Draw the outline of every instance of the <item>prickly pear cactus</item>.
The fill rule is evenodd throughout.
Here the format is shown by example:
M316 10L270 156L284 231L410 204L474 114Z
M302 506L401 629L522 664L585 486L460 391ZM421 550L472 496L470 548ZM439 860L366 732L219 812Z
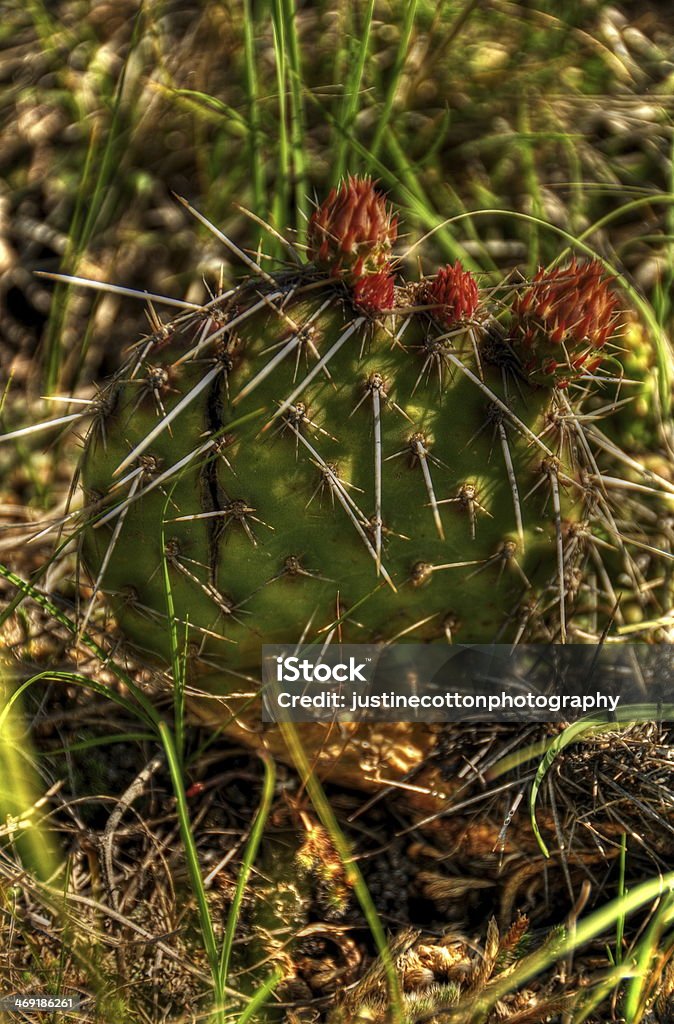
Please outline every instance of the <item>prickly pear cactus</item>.
M583 412L615 376L614 340L620 331L624 301L598 262L573 260L525 280L488 290L456 262L419 281L406 281L393 255L398 220L371 180L351 178L331 193L309 222L307 262L289 247L296 263L272 276L251 262L249 279L200 308L183 312L139 342L107 391L87 441L83 469L89 523L83 534L83 557L97 588L110 597L122 629L137 646L164 660L170 656L166 576L179 629L188 635L193 671L256 677L262 643L308 641L439 641L596 640L608 623L657 619L667 607L667 568L657 510L674 492L664 475L643 471L605 434L601 418L613 412L610 398L600 414Z

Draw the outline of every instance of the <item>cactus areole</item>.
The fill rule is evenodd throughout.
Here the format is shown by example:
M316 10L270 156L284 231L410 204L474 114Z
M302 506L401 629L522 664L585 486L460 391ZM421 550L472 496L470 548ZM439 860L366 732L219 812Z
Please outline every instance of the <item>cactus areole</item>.
M419 281L406 281L392 253L398 221L372 181L352 178L331 193L309 222L308 262L272 275L261 271L198 310L182 313L139 342L107 390L86 442L83 477L90 521L83 532L83 557L92 578L112 603L120 626L137 648L168 662L171 652L167 588L179 637L187 639L192 674L256 677L262 643L433 641L596 641L610 623L657 618L666 574L659 553L657 497L634 499L634 465L606 439L601 420L583 414L599 404L604 380L616 374L615 358L603 363L619 327L619 294L598 263L573 260L529 281L508 279L496 295L456 262ZM668 487L665 480L637 475L654 492Z

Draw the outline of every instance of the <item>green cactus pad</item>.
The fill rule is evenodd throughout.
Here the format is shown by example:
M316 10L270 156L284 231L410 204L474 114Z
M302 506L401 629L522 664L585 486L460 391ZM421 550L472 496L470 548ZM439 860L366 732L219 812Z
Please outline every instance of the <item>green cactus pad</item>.
M607 453L588 439L577 415L587 392L601 387L601 380L569 390L530 384L496 319L482 309L479 322L448 327L415 300L422 288L399 286L394 310L377 315L358 310L349 284L310 267L275 279L254 279L142 343L110 386L86 445L82 478L93 515L84 533L83 558L100 589L110 596L123 631L143 650L164 660L170 656L164 571L166 561L176 620L187 629L194 664L241 673L257 671L262 643L312 641L386 642L397 639L475 642L537 640L591 639L615 614L616 591L656 608L663 578L651 519L624 521L620 494L602 488L598 464Z

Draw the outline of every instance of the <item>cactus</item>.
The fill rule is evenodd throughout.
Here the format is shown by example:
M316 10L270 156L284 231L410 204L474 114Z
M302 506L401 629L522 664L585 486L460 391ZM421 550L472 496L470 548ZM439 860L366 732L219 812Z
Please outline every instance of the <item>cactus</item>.
M644 470L610 440L599 417L612 417L611 398L595 410L615 371L624 299L598 262L573 260L518 284L511 279L488 292L457 263L419 281L406 281L393 254L398 219L372 181L350 177L316 209L309 224L307 262L288 244L295 263L271 275L245 256L252 275L203 307L180 314L140 341L103 394L85 447L83 473L88 518L81 549L96 590L108 594L124 633L142 650L165 661L170 657L165 572L180 633L188 636L192 676L218 678L221 689L258 674L261 643L341 640L353 642L430 641L595 641L613 622L657 620L668 606L668 557L659 534L657 508L671 500L674 488L662 472Z

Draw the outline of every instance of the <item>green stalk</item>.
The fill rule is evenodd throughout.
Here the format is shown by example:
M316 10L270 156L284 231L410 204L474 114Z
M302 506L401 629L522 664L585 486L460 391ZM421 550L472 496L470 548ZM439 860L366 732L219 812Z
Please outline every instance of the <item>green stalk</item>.
M619 898L623 898L627 892L625 884L626 860L626 841L627 837L625 831L621 835L619 865L618 894ZM615 960L616 964L620 964L623 959L623 945L625 920L624 915L620 915L617 920L616 925L616 947Z
M674 898L670 894L664 897L635 953L632 957L632 975L627 985L623 1010L625 1020L633 1024L638 1024L642 1020L647 1008L646 990L651 967L658 954L663 951L662 935L674 919ZM671 934L668 942L672 942Z
M408 0L405 9L405 16L400 40L390 79L378 121L371 147L371 152L374 157L378 156L384 136L389 124L398 85L406 63L417 7L417 0Z
M166 542L164 525L166 520L168 506L174 488L172 488L167 497L163 512L161 530L162 572L169 632L174 699L175 741L178 758L182 768L184 761L184 724L188 631L188 626L185 627L185 635L184 650L182 656L178 644L177 624L171 580L166 555Z
M245 58L245 73L249 118L248 150L252 190L252 209L259 217L264 217L266 213L264 198L265 191L264 174L264 163L262 158L258 87L255 46L255 22L250 0L243 0L243 19Z
M265 771L261 801L250 834L244 853L231 906L229 910L218 970L219 983L223 991L227 983L235 933L246 887L262 838L274 795L276 774L273 759L265 753L262 757Z
M357 57L352 63L352 71L346 82L343 107L341 119L341 131L339 137L333 179L333 184L338 184L345 174L351 129L358 113L360 92L363 74L369 50L369 45L372 22L374 11L374 0L369 0L364 22L360 32L360 42Z
M275 182L273 208L273 222L278 231L283 231L287 226L289 214L289 191L290 169L286 95L287 69L287 62L282 0L275 0L272 12L272 23L278 98L278 147L277 151L278 171Z
M246 1008L237 1019L236 1024L249 1024L254 1018L255 1013L262 1008L277 985L282 978L282 972L279 969L271 974L267 980L262 984L255 994Z
M288 46L288 65L290 85L290 129L293 163L297 237L299 242L304 243L306 236L306 228L309 212L304 143L304 104L300 52L296 24L295 0L281 0L283 13L284 31Z
M224 991L220 983L217 943L206 892L199 862L197 849L192 830L180 762L169 727L163 720L159 725L159 733L166 757L176 801L176 811L192 889L196 900L202 936L214 986L216 1001L216 1019L219 1024L224 1024Z

